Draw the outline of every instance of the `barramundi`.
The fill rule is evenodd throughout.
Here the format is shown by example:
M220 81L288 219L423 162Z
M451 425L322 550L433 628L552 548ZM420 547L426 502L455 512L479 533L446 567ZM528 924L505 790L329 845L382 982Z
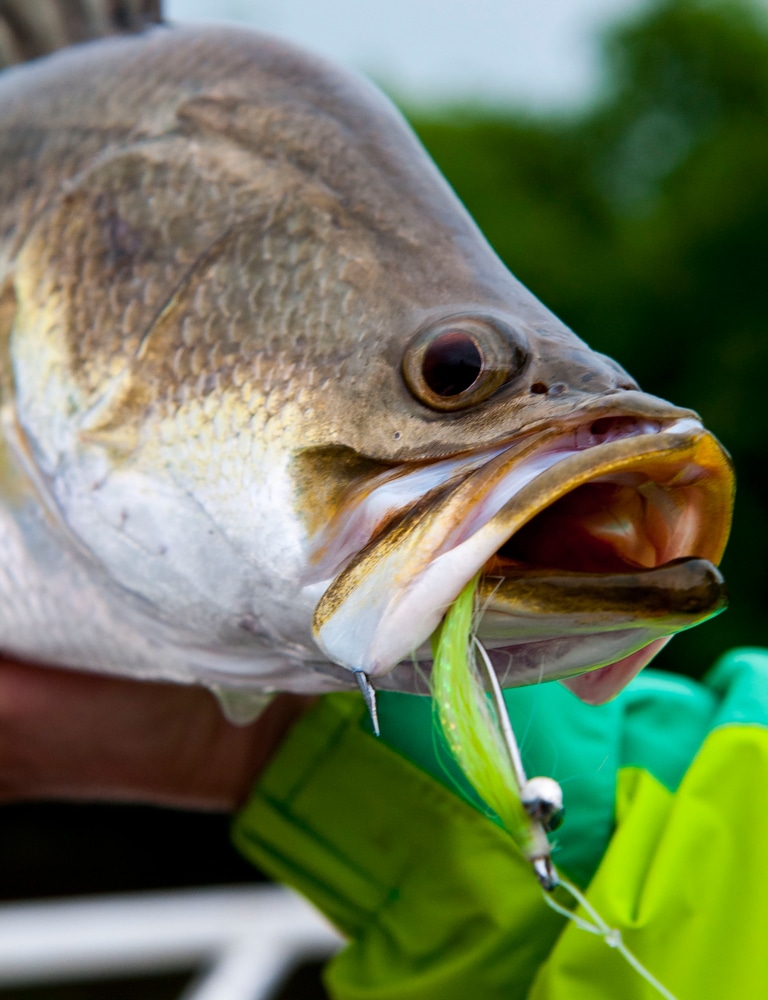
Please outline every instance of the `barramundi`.
M141 35L90 41L4 71L0 77L0 649L31 662L208 685L246 715L270 691L321 692L363 684L404 691L426 691L431 635L464 585L481 571L479 634L505 687L560 678L586 701L601 702L616 693L673 634L717 614L727 599L718 569L731 519L733 479L728 456L695 413L645 393L615 361L590 349L517 280L499 260L398 112L372 84L282 41L243 28L158 26Z

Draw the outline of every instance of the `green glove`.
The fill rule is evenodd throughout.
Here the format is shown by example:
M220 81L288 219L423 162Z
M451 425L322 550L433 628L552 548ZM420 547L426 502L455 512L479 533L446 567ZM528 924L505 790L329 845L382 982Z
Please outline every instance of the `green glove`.
M241 850L267 872L304 892L352 941L330 964L326 975L331 995L338 1000L447 1000L473 995L484 1000L568 1000L658 996L618 954L548 909L531 871L507 835L465 798L469 793L433 741L430 702L410 695L380 694L381 742L365 731L365 710L356 694L327 696L293 729L234 824L234 838ZM750 1000L768 979L768 956L762 945L768 926L768 863L761 848L768 808L759 790L768 784L768 652L744 649L725 656L703 684L647 671L610 705L586 707L557 683L505 693L529 775L546 774L562 782L567 814L552 857L560 870L588 890L589 899L652 973L681 999L719 997Z

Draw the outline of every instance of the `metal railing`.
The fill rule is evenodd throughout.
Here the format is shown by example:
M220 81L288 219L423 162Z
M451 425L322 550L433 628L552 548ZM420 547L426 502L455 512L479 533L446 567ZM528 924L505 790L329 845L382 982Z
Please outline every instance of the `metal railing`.
M328 957L343 944L339 935L306 901L286 888L272 885L178 891L0 905L0 987L188 970L206 969L183 994L183 1000L269 1000L292 969L303 962Z

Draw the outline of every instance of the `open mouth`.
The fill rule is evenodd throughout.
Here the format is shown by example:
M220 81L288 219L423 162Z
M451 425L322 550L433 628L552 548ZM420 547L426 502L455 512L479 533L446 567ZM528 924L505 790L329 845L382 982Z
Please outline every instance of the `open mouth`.
M555 428L483 454L460 457L384 477L351 503L325 540L318 566L334 575L317 605L314 623L316 640L329 658L347 668L366 670L381 687L415 690L413 660L429 660L427 640L464 584L479 572L482 614L477 627L505 687L562 678L584 699L598 702L614 695L652 656L669 636L717 614L725 605L724 583L715 567L722 555L730 524L733 484L728 458L715 439L692 417L654 421L618 414L577 422L569 429Z

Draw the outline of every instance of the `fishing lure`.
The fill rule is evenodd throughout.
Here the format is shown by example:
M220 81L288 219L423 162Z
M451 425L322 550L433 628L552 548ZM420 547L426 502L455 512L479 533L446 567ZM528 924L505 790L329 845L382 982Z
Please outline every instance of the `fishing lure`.
M478 575L464 587L433 637L434 663L431 684L438 726L451 753L471 785L510 835L535 872L547 904L583 930L601 936L608 946L619 951L635 970L667 1000L675 1000L674 996L649 972L623 942L621 932L606 923L577 887L559 873L552 862L550 844L546 834L558 827L564 815L562 792L557 782L548 777L527 778L519 748L496 674L484 648L472 631ZM556 887L562 887L581 907L589 919L574 913L551 897ZM485 683L490 690L491 699L486 696Z
M513 730L506 711L498 680L479 641L470 639L474 610L474 599L479 578L475 577L462 591L448 612L434 642L434 662L431 684L440 729L452 754L473 788L498 818L532 866L544 889L552 889L556 883L543 814L557 812L557 801L551 810L541 807L541 796L529 787ZM474 650L478 651L493 696L491 703L486 697ZM559 787L550 779L533 779L541 787L542 780L550 782L548 796L559 795ZM563 805L560 793L559 808Z

